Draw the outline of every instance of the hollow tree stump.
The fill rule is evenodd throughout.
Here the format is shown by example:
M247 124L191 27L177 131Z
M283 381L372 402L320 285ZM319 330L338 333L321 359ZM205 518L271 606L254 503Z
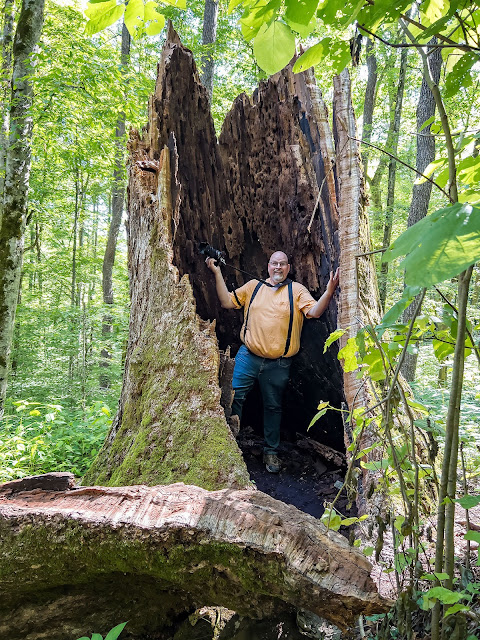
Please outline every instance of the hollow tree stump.
M324 340L337 326L337 299L349 301L341 307L345 323L365 315L356 298L359 290L376 292L373 270L363 270L361 283L352 274L353 254L367 237L363 182L358 149L353 141L355 124L350 98L348 72L343 73L335 91L334 132L330 130L327 110L312 71L294 75L290 66L260 85L251 98L242 93L233 104L217 142L206 91L199 81L193 57L170 28L160 63L155 92L149 103L149 123L143 138L133 131L130 142L128 241L132 306L124 382L118 413L105 444L84 482L109 485L187 481L209 489L247 485L248 473L222 412L218 388L219 348L237 350L243 313L220 309L213 279L196 247L199 241L207 241L225 252L228 264L262 277L270 254L278 248L289 254L294 276L318 297L323 293L331 271L340 264L340 291L321 319L305 321L300 352L293 361L283 414L282 438L295 438L297 431L304 434L320 400L328 400L336 408L354 400L350 388L355 374L344 376L335 344L324 354ZM309 431L309 436L335 449L344 449L344 428L340 413L330 412ZM244 413L259 428L260 399L253 394ZM241 285L245 279L238 271L224 270L229 289ZM353 229L362 239L345 232Z

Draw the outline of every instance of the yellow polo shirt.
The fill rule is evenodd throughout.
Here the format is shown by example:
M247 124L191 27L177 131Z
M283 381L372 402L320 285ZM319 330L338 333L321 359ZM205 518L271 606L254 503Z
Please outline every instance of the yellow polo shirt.
M258 283L258 280L252 280L229 294L236 309L244 308L244 321L240 334L240 338L250 351L258 356L273 359L283 356L286 345L290 315L290 307L287 284L280 287L269 287L263 284L257 292L249 311L247 331L245 336L245 324L246 314L254 290ZM316 302L307 289L297 282L293 282L292 287L294 313L290 346L285 357L290 357L296 354L300 347L300 338L304 317Z

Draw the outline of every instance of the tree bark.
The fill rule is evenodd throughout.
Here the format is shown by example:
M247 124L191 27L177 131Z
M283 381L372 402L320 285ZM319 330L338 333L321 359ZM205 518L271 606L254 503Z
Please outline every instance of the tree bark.
M14 23L15 9L13 0L5 0L3 10L1 51L2 59L0 75L1 104L0 111L0 220L0 229L1 227L4 193L6 151L7 147L9 123L9 100L11 92L12 56L12 46L14 31Z
M416 168L418 172L423 173L428 165L435 159L435 137L430 133L431 125L426 126L420 131L426 121L435 115L436 106L433 95L424 77L423 78L416 112L417 130L416 155ZM412 190L412 197L407 224L407 229L427 215L431 193L432 185L428 180L420 184L414 184ZM439 82L442 62L441 49L434 49L435 41L431 41L431 46L433 50L428 57L431 76L435 84ZM405 379L410 382L414 381L418 355L414 353L407 352L402 370ZM411 319L417 302L413 301L404 314L404 322L408 323Z
M123 215L125 195L125 135L126 119L125 112L120 112L117 121L115 135L115 148L111 208L112 212L103 263L102 278L103 302L107 305L113 305L114 301L113 286L113 273L118 235ZM103 369L99 379L101 389L106 389L110 387L111 382L108 370L110 364L111 356L108 346L104 346L101 351L101 358L100 365ZM129 62L131 38L127 28L123 22L121 45L121 70L124 75ZM107 340L111 336L113 328L111 315L107 314L103 317L102 326L102 339Z
M368 143L371 141L373 117L375 102L377 79L377 63L375 54L373 41L369 39L366 46L367 55L366 62L368 71L368 75L364 102L363 119L362 140ZM369 149L366 145L362 154L365 176L367 176L368 170Z
M206 88L211 101L213 91L215 62L214 47L216 40L217 23L219 0L205 0L203 23L202 44L204 52L202 56L201 63L202 72L201 81Z
M406 70L408 53L408 48L403 48L401 54L397 90L395 100L395 106L392 127L391 142L388 150L393 156L397 156L401 118L402 112ZM391 236L393 221L393 213L395 189L396 169L397 162L394 158L390 157L388 163L388 177L387 198L385 214L383 241L382 247L389 247L391 240ZM383 308L385 307L387 292L388 263L382 263L379 278L379 284L380 302Z
M13 48L13 62L12 89L10 107L10 132L6 160L3 216L0 231L0 415L2 415L6 393L8 369L16 309L19 291L26 223L27 219L28 189L31 161L32 118L30 112L33 96L31 78L35 65L32 55L41 34L44 12L44 0L23 0L22 7L17 26Z
M62 640L92 629L105 631L114 624L129 619L128 630L132 634L158 631L201 606L223 606L254 619L295 608L307 609L344 629L353 624L360 613L368 615L385 611L390 603L380 598L369 575L371 566L367 559L340 534L327 530L321 522L252 488L240 491L227 490L212 492L182 484L148 488L144 486L113 488L94 487L74 488L72 474L50 474L0 485L0 594L0 635L10 640L41 639Z

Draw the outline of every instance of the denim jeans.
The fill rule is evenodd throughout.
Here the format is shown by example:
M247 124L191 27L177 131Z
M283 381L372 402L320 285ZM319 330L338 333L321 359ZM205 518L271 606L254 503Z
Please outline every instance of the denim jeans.
M276 453L280 443L280 428L283 393L289 378L291 358L285 358L271 359L260 357L250 352L243 344L236 355L232 384L234 391L234 399L232 405L232 414L241 417L243 404L248 393L252 388L256 379L258 379L263 400L264 412L264 432L265 444L264 449L265 453Z

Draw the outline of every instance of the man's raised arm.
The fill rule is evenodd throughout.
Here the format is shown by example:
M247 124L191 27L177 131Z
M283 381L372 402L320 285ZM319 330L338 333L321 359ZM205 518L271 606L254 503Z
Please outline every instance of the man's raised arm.
M209 257L205 261L208 268L213 272L215 276L216 290L222 308L228 309L232 309L236 308L233 302L229 293L219 266L216 264L214 259Z
M307 318L319 318L324 312L327 308L334 293L338 285L339 281L339 269L337 269L335 273L330 272L330 278L325 292L312 308L311 307L307 313Z

